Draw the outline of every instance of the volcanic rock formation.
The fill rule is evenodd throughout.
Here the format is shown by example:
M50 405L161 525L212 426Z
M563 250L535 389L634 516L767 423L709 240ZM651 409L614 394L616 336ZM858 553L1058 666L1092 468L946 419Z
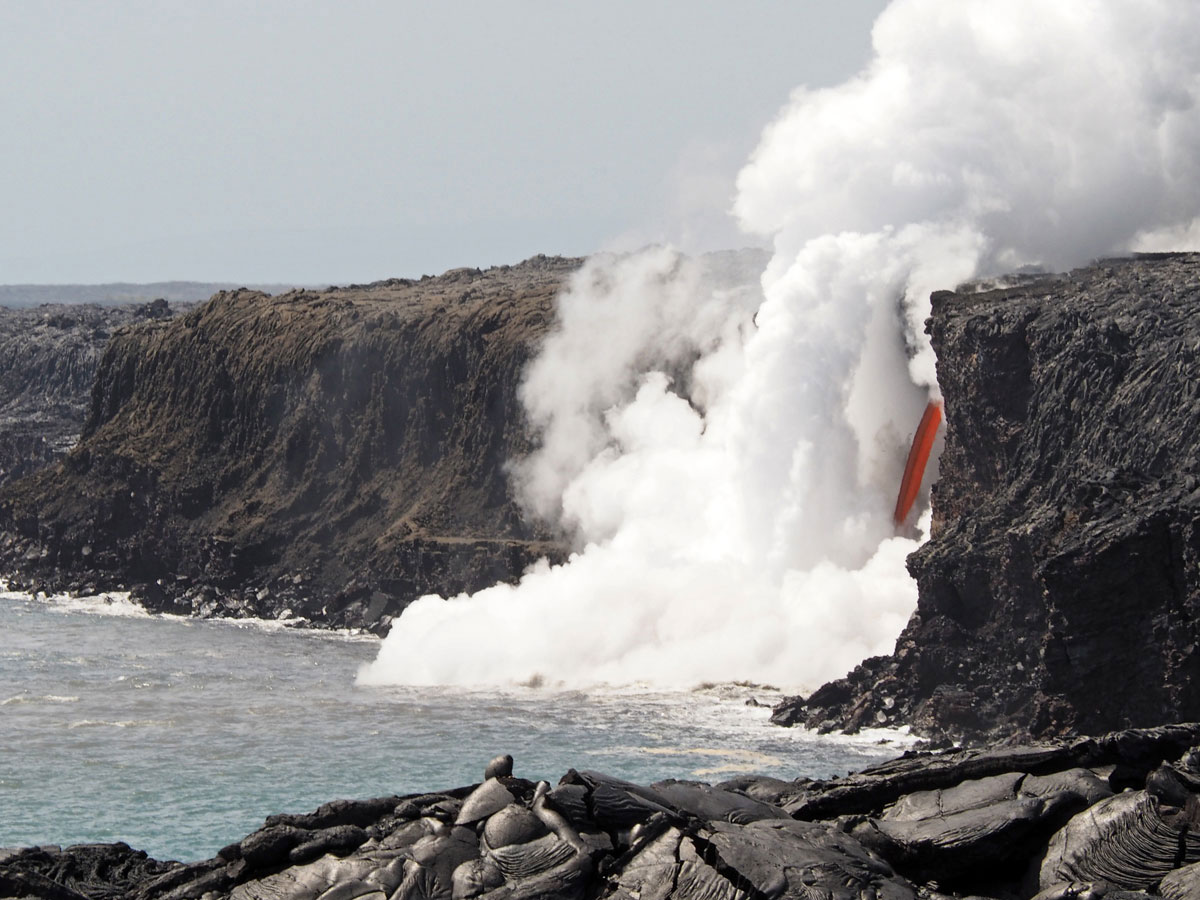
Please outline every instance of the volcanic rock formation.
M145 320L169 318L193 304L170 303L161 298L144 304L115 306L58 303L18 308L0 307L0 484L19 478L62 457L75 444L82 430L96 370L110 335L119 328ZM6 292L0 292L0 298L8 299Z
M512 775L512 757L497 757L480 785L421 795L328 803L309 814L269 816L262 828L204 861L186 864L153 860L123 844L0 850L0 895L79 900L83 898L293 900L472 900L708 898L715 900L786 898L929 900L955 895L1053 900L1148 897L1154 891L1173 899L1194 896L1200 877L1200 816L1199 725L1179 726L1018 748L910 754L842 779L785 781L748 775L719 785L669 780L644 787L595 772L569 771L554 788Z
M892 656L869 659L844 678L778 707L775 720L826 729L909 723L925 734L1047 736L1200 718L1200 254L1179 254L1106 261L1065 275L1026 280L1006 288L935 293L928 328L937 356L947 425L939 479L933 490L933 536L907 563L919 586L919 603Z
M428 591L451 594L514 578L540 556L561 554L561 546L525 523L509 493L504 465L529 447L517 391L523 366L551 323L554 297L580 260L537 257L517 266L452 271L440 276L270 296L247 290L223 292L184 317L115 333L100 363L81 442L62 462L0 490L0 570L15 571L13 586L91 591L127 586L151 609L201 614L307 617L322 624L385 627L407 602Z

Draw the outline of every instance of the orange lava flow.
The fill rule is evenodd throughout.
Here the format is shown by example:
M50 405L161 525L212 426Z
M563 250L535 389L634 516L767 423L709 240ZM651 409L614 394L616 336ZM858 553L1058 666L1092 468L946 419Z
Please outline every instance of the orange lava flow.
M894 513L894 521L897 526L903 523L911 509L919 490L942 415L941 403L935 400L928 403L913 439L902 479Z

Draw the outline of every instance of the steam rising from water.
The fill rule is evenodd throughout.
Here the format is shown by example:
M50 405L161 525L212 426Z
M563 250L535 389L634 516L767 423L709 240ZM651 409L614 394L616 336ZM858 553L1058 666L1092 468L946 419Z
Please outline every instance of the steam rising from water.
M1200 7L1192 1L895 0L874 25L874 59L859 76L833 89L796 91L739 176L735 211L744 229L773 236L775 251L756 289L745 284L734 258L689 261L668 248L590 260L559 300L559 327L528 372L523 398L542 447L513 471L531 513L558 521L577 538L580 549L564 567L537 566L515 587L500 585L466 598L423 598L405 611L362 680L409 683L501 683L538 677L570 683L650 681L669 685L739 678L802 686L839 676L867 655L887 652L917 600L902 563L917 541L893 535L890 513L911 430L936 383L931 351L922 333L930 291L1023 266L1068 267L1107 253L1195 238L1200 200Z

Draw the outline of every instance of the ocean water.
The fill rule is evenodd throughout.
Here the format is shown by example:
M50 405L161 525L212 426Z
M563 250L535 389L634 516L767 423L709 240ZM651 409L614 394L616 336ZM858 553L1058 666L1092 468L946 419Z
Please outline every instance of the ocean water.
M491 756L513 753L516 775L555 782L569 767L601 771L642 783L670 777L716 782L747 771L787 778L839 775L900 753L909 738L895 732L833 738L768 724L769 708L745 705L749 698L768 704L780 695L775 689L729 685L666 693L635 687L566 691L543 686L494 691L356 686L358 666L374 658L379 642L371 637L287 628L276 623L199 620L149 615L118 595L73 600L0 592L0 847L122 840L159 858L202 859L259 826L271 813L308 811L331 799L413 793L475 783Z

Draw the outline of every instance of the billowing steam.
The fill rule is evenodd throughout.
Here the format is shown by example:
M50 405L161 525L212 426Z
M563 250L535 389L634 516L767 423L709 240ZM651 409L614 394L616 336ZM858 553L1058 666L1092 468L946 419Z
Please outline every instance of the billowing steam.
M858 77L833 89L796 91L739 176L735 211L746 230L773 236L775 251L756 290L739 285L736 256L688 261L667 248L590 261L560 299L559 326L529 371L523 396L542 448L513 471L532 512L558 521L578 538L580 550L564 567L539 566L516 587L496 586L470 597L421 599L405 612L362 677L371 682L494 684L540 678L574 684L637 681L682 685L704 680L749 679L801 687L839 676L867 655L887 651L915 604L916 592L902 562L917 542L894 534L890 514L909 437L935 382L932 353L921 333L930 291L1025 266L1063 269L1106 253L1194 238L1200 201L1200 6L1192 0L895 0L874 24L874 60Z

